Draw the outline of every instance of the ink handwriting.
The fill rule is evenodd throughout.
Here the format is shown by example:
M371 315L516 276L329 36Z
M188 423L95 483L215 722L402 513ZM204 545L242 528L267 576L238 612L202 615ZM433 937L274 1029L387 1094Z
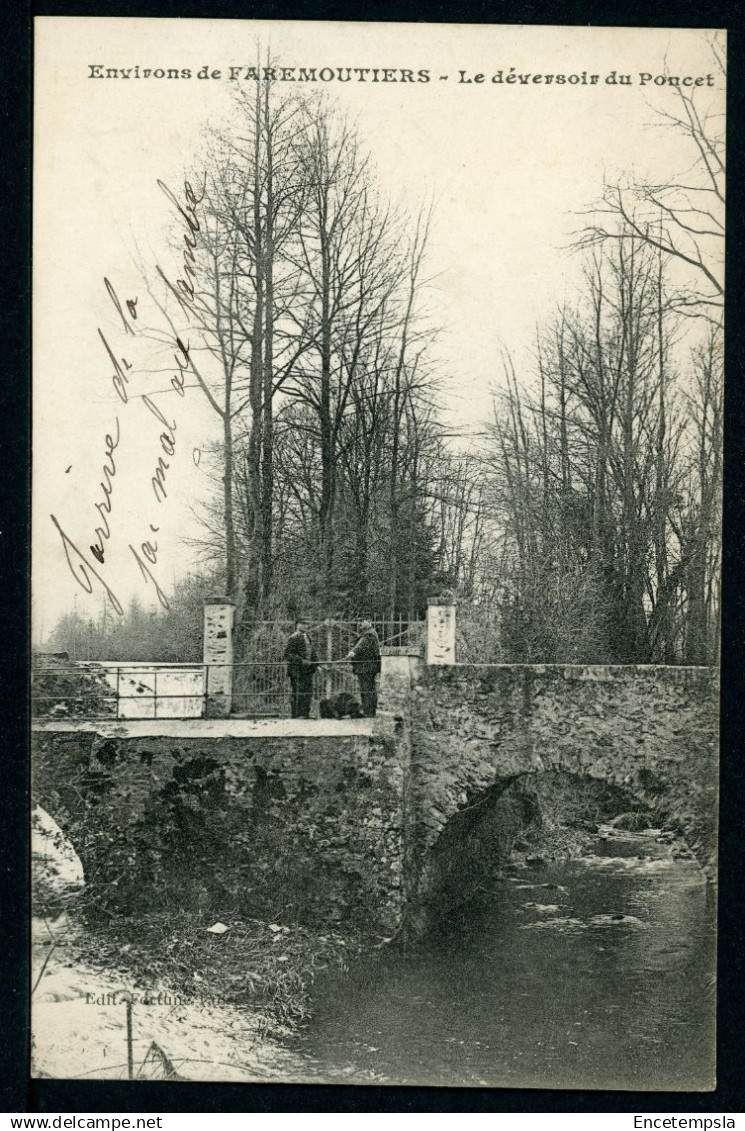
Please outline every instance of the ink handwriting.
M103 466L103 479L100 484L104 497L102 502L95 503L95 507L103 524L95 529L96 541L90 547L91 552L99 564L104 564L104 541L108 541L111 535L110 525L108 519L112 511L111 497L113 492L113 480L116 474L116 466L113 455L120 442L120 426L118 416L115 420L116 432L116 440L108 433L105 437L105 444L106 454Z
M113 429L104 436L104 456L100 486L102 496L94 505L98 517L89 551L95 565L67 534L54 513L50 517L60 536L68 568L79 586L90 594L98 587L103 591L118 614L124 614L122 603L97 567L106 567L108 550L113 534L114 485L117 473L118 449L123 438L120 417L115 416ZM118 400L127 407L139 400L160 427L157 441L159 446L150 485L156 502L161 506L168 498L167 483L177 448L177 421L172 414L167 415L150 395L143 393L133 398L130 388L135 358L127 347L128 356L121 355L107 334L98 326L97 332L111 367L110 378ZM163 181L157 179L157 185L174 207L187 226L183 238L182 269L173 284L156 263L155 270L190 322L207 327L196 305L197 287L196 253L201 226L198 211L206 193L207 177L206 172L195 190L190 181L184 181L183 198L179 199ZM159 544L149 535L142 542L126 543L145 582L153 586L157 600L164 609L169 609L169 602L154 572L158 564ZM138 297L129 297L123 301L109 277L104 275L103 284L119 319L120 330L129 340L142 338L144 330L138 319ZM170 381L171 390L181 399L186 395L185 375L192 367L188 341L174 331L173 358L175 369ZM161 527L148 523L151 534L156 534Z

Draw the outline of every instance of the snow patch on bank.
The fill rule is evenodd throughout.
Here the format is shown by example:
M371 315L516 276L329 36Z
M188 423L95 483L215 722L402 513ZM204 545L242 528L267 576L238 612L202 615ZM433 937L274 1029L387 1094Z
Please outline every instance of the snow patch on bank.
M64 915L53 921L35 920L33 925L32 998L32 1076L65 1079L127 1079L129 1075L127 1028L127 997L132 997L132 1060L135 1079L165 1078L210 1081L258 1081L281 1078L297 1078L303 1075L303 1059L290 1054L262 1033L263 1018L258 1014L213 1002L185 999L162 985L139 987L122 971L96 969L75 959L74 942L79 929Z

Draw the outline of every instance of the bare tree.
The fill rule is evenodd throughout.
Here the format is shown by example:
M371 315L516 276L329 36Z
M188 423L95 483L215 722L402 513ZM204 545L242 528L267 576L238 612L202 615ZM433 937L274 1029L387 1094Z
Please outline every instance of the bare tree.
M675 296L676 309L686 315L705 318L717 325L722 319L724 299L725 136L723 115L701 106L707 90L676 86L677 112L657 109L658 126L683 135L689 144L691 158L688 170L660 185L643 179L631 179L606 185L602 200L588 215L592 218L578 235L577 246L584 248L612 241L634 240L642 242L684 267L686 280ZM726 68L723 47L716 37L711 42L714 69L722 82L726 81Z
M215 523L209 506L204 515L208 544L224 561L226 591L236 597L242 588L251 609L267 604L272 584L272 514L274 463L273 438L274 400L306 345L287 330L287 310L296 308L299 279L289 248L296 235L306 187L294 142L298 110L297 101L278 97L269 81L237 96L238 130L214 139L208 152L202 204L204 215L194 239L188 296L177 295L191 322L190 363L198 384L221 423L222 440L215 454L221 495L221 517ZM240 482L242 514L236 515L236 484Z
M721 412L716 373L716 332L708 349L694 351L695 392L686 394L686 376L674 359L672 347L676 322L665 288L664 255L644 241L627 238L593 258L586 273L584 304L561 311L553 328L538 342L535 391L517 378L507 358L506 393L496 415L490 456L489 503L500 517L504 537L502 601L506 640L523 658L629 662L711 662L716 634L717 485L721 467Z
M214 163L219 172L219 188L213 206L221 225L237 234L237 258L225 266L236 283L234 316L248 344L247 395L238 408L237 415L247 415L247 440L243 454L244 511L247 556L243 568L245 589L250 608L265 607L271 594L273 565L274 431L274 401L306 346L287 327L288 312L297 308L300 279L293 261L294 243L306 192L305 178L297 160L296 140L299 106L296 100L279 97L269 81L239 96L245 133L224 141L222 153ZM225 458L225 482L233 483L233 460Z
M305 130L299 144L300 157L309 177L308 194L298 230L298 267L303 272L305 302L301 332L307 342L302 365L284 391L288 397L308 407L316 417L320 452L320 490L317 495L321 565L317 591L324 601L330 600L334 585L335 532L334 525L341 461L346 456L349 467L349 414L362 410L367 419L371 410L381 419L383 383L392 397L392 421L403 413L413 305L425 234L418 226L407 264L401 218L383 203L374 187L369 161L350 128L315 105L307 108ZM391 423L392 462L396 461L397 427ZM401 276L409 278L407 292L401 297ZM393 374L392 390L387 379Z
M675 530L681 547L680 564L680 589L685 611L684 658L690 664L712 663L717 654L720 629L720 571L722 448L723 425L722 414L722 361L721 334L713 329L705 342L694 351L693 362L694 390L687 398L688 418L688 464L675 525Z
M246 615L273 607L276 568L299 569L291 539L302 541L301 575L315 562L315 576L306 593L313 604L333 605L343 572L357 601L367 601L368 556L384 525L399 527L398 510L408 505L411 438L421 423L419 391L432 383L419 364L424 332L414 324L417 299L428 221L419 219L407 239L406 218L386 204L375 187L373 170L352 129L320 98L279 97L268 82L240 98L241 129L215 143L210 159L205 206L208 219L199 246L200 290L194 295L209 372L195 371L212 408L220 415L224 431L215 460L221 488L220 511L211 505L205 509L206 542L225 553L230 592L242 577ZM382 555L391 600L395 600L399 534L393 550ZM355 527L354 569L335 565L350 524Z

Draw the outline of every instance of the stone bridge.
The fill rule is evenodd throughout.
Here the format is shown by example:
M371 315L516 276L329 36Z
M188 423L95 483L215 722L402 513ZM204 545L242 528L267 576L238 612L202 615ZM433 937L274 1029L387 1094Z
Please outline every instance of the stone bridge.
M523 787L550 774L549 790L559 775L579 783L593 781L613 786L620 808L648 807L652 825L665 825L682 835L704 866L713 871L715 854L718 766L716 673L712 669L650 666L458 666L411 669L409 785L412 819L407 840L408 869L413 885L411 911L415 916L432 905L439 910L478 878L486 849L507 859L522 820L533 816Z
M520 827L519 785L552 773L605 782L654 811L655 821L679 830L703 862L714 861L717 796L716 673L704 668L424 665L418 658L403 655L385 657L381 685L381 713L376 720L151 720L37 723L34 728L36 798L70 835L92 885L98 885L103 902L115 895L120 907L135 912L144 905L189 905L206 913L229 907L240 913L333 924L349 921L387 935L406 923L424 924L430 910L464 897L485 857L507 858Z

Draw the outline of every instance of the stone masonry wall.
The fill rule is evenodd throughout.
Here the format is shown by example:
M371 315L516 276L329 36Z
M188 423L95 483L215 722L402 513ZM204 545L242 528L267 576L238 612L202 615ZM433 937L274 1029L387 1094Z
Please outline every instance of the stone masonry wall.
M232 697L234 646L235 605L229 598L214 597L206 599L204 607L203 661L206 666L205 679L206 683L207 715L211 717L224 717L230 714L232 706Z
M402 908L403 769L399 761L392 723L382 719L371 733L329 735L186 738L130 736L107 733L40 730L34 735L36 800L65 828L82 860L89 885L134 914L144 899L151 904L234 909L275 920L333 923L344 919L385 932L398 926Z
M415 902L430 857L448 823L490 792L495 797L520 775L553 770L611 782L659 810L659 819L682 833L703 862L712 865L715 853L718 769L717 746L717 688L713 671L701 668L459 665L441 668L417 667L412 696L411 807L417 814L413 860L407 884Z
M329 732L282 729L290 721L261 724L248 738L229 735L230 723L205 723L214 733L173 736L128 733L125 725L39 724L34 735L36 799L68 833L84 864L89 888L135 913L146 902L241 912L278 921L349 922L386 934L417 914L432 876L449 872L456 888L465 862L478 863L485 839L507 854L521 820L519 778L549 770L612 783L656 810L655 821L678 830L711 872L715 858L718 767L716 673L702 668L424 665L412 657L385 657L381 688L382 715L374 722L332 723Z

